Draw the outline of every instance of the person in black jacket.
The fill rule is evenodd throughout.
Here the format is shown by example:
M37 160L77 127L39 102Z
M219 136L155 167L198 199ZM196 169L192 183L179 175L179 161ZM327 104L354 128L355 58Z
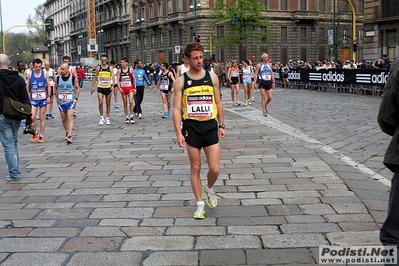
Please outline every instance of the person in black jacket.
M391 188L388 207L387 216L380 230L380 240L384 246L399 246L399 126L399 104L398 100L399 94L399 60L395 60L391 65L391 71L384 88L383 95L378 115L378 122L382 131L392 137L385 154L384 161L385 166L394 173L391 182Z
M17 145L18 141L18 132L20 124L19 120L11 119L3 115L3 95L24 103L30 104L25 82L23 78L19 76L17 71L9 70L10 62L7 55L3 54L0 54L0 89L4 90L0 95L0 140L2 144L7 165L8 165L9 174L6 178L7 181L18 181L20 177L18 147Z

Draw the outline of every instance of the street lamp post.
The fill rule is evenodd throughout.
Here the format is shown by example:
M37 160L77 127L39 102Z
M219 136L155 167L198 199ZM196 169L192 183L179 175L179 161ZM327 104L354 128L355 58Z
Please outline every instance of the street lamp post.
M98 50L99 60L100 60L102 56L102 40L103 36L102 35L104 31L103 30L103 29L99 30L98 29L99 41L99 49L98 47L99 52Z
M142 23L144 22L144 18L140 18L142 19L137 19L136 22L139 23L140 23L140 44L141 60L144 60L143 55L143 43L142 28Z
M81 43L83 36L81 33L78 37L79 44L78 47L78 54L79 60L80 62L80 58L82 54L82 47Z
M198 2L197 4L197 0L192 0L194 1L193 4L191 4L189 8L194 10L194 25L193 40L194 42L194 39L197 33L196 30L197 19L197 15L196 13L197 9L201 8L201 4Z

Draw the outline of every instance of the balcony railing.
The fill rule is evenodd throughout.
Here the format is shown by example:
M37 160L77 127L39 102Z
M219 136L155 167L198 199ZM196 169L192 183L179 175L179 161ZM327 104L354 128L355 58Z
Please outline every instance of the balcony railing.
M394 3L396 4L387 4L380 6L374 7L374 17L375 19L390 18L395 18L399 17L399 3Z

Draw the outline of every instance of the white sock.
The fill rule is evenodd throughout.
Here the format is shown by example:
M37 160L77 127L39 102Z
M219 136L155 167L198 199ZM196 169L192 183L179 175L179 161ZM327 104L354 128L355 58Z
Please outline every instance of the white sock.
M197 201L197 207L204 207L205 205L204 201Z
M213 192L213 186L212 188L208 188L207 184L206 186L206 190L208 193Z

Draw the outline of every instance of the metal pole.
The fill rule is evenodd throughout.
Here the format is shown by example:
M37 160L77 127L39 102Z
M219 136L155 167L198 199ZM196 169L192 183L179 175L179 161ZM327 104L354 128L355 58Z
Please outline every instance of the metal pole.
M333 54L331 55L333 58L334 62L335 62L337 58L336 45L336 0L334 0L333 5L334 5L333 8Z
M194 37L196 34L196 23L197 17L196 13L197 7L197 0L194 0L194 14L195 18L194 25Z
M1 0L0 1L0 17L1 29L0 27L1 33L1 38L2 40L3 32L3 26L2 13Z
M140 41L141 45L140 43L141 56L141 60L144 60L143 55L143 40L142 31L142 27L143 17L140 22Z

